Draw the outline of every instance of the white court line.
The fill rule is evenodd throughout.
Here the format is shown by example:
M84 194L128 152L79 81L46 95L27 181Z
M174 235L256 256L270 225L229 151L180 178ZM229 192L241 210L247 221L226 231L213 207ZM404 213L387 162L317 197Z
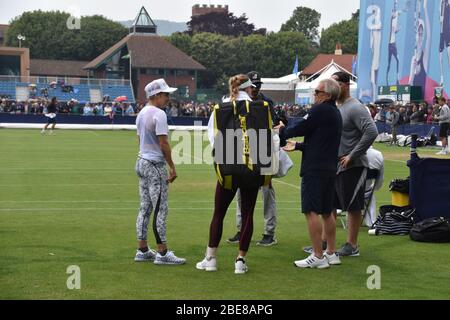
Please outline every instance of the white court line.
M299 186L288 183L285 182L277 179L271 179L274 181L278 183L283 184L289 186L298 190L300 190L300 187Z
M0 208L0 212L29 211L86 211L97 211L102 210L109 211L132 210L137 210L140 208L137 206L135 207L130 207L116 208L118 207L110 208L53 208ZM212 207L201 207L197 208L193 207L185 208L187 207L169 207L169 210L191 210L200 211L204 210L211 211L215 209ZM300 208L296 207L294 208L277 208L277 210L297 210ZM255 209L263 209L258 207Z
M100 168L102 167L94 168L41 168L37 168L31 167L29 168L18 168L0 169L0 173L1 172L22 171L45 171L58 172L62 171L64 172L71 171L75 172L92 171L102 172L103 171L126 172L134 172L134 168L125 169L111 168ZM210 169L205 169L201 168L195 169L186 169L181 167L178 171L184 171L201 172L210 171Z
M1 200L0 203L133 203L140 204L138 199L135 201L122 201L118 200L114 201L102 200L79 200L81 201L73 200L27 200L23 201L19 200ZM172 203L212 203L214 200L200 200L196 201L194 200L190 201L178 200L169 200L169 204ZM277 203L297 203L299 200L294 201L290 201L286 200L287 201L277 201ZM262 200L258 200L257 203L262 203Z
M136 183L134 184L52 184L48 187L65 187L84 186L137 186L140 184ZM32 185L14 184L1 184L0 187L36 187L36 185Z
M402 160L388 159L384 158L386 159L383 160L388 161L402 163L404 163L406 166L406 162L410 159L406 160Z

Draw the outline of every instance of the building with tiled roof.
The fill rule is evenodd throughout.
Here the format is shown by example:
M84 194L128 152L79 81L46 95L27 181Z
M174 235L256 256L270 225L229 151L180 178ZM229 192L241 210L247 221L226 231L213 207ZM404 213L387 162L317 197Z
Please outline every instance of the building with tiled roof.
M89 62L87 61L70 61L56 60L34 59L30 59L30 76L56 76L63 77L86 78L87 76L87 71L82 68Z
M168 84L179 89L178 93L183 94L187 92L192 95L197 91L197 75L198 71L205 70L205 67L161 37L156 34L157 27L153 22L145 8L143 6L130 29L130 34L125 37L92 61L84 66L85 70L89 71L90 77L98 78L119 79L132 79L134 93L138 100L142 101L146 100L144 88L150 82L159 78L165 78Z

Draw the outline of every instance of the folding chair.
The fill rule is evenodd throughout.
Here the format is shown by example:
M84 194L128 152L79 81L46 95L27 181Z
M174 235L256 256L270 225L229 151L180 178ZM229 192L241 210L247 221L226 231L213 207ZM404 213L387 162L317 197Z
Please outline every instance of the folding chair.
M370 214L370 207L372 203L373 193L374 195L376 181L380 173L378 169L368 169L366 178L364 194L364 210L361 225L363 225L365 219L368 214ZM340 219L343 229L347 229L347 218L348 214L338 209L337 215Z

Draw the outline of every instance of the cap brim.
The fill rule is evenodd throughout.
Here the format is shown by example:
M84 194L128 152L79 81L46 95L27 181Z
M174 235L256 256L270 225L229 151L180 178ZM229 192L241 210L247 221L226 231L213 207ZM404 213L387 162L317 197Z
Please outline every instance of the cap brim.
M177 88L169 88L164 90L160 91L162 92L167 93L172 93L178 90Z

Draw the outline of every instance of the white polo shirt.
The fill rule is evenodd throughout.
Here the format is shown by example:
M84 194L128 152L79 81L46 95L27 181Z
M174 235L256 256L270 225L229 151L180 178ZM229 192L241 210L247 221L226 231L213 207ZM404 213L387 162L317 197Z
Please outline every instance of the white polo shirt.
M164 135L168 136L169 131L168 126L166 113L162 110L152 105L147 105L141 110L136 119L137 134L140 139L140 145L139 156L147 160L157 162L165 162L164 156L160 148L158 136Z

